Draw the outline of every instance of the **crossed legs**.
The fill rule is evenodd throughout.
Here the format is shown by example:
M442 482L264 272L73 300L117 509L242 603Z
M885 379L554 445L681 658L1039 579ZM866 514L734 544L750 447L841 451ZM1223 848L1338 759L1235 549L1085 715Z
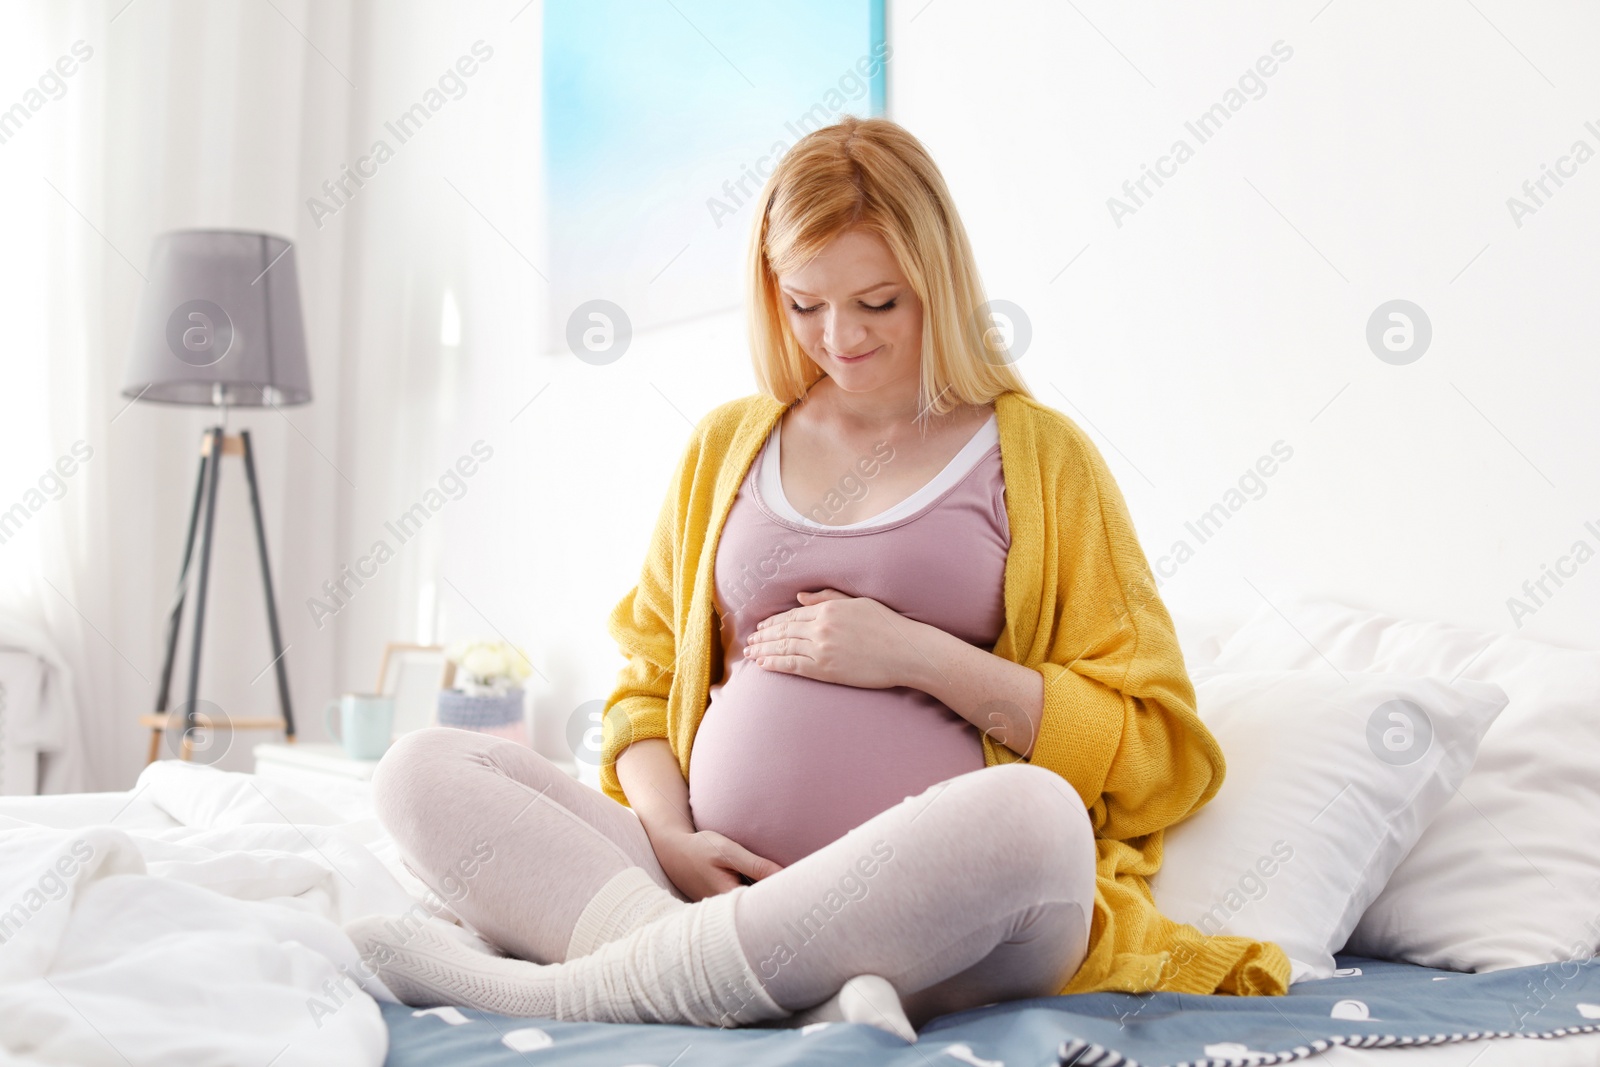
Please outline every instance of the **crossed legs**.
M854 975L882 975L894 987L913 1026L944 1013L1000 1001L1053 994L1067 982L1085 957L1094 890L1094 837L1081 801L1062 778L1041 768L1011 763L948 779L880 814L825 847L758 883L738 889L731 923L746 962L773 1004L795 1013L828 1000ZM510 956L539 963L560 963L629 933L632 924L708 903L688 904L663 872L634 812L570 778L535 752L510 742L461 730L433 729L406 735L386 756L373 782L378 812L411 867L459 916ZM602 900L627 895L630 919Z

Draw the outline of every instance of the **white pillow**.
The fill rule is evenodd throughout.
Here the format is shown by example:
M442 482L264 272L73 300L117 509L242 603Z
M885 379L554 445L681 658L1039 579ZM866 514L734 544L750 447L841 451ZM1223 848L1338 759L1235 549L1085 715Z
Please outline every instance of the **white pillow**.
M1507 702L1504 692L1494 685L1396 675L1305 671L1229 672L1203 667L1193 673L1199 715L1222 747L1228 769L1218 792L1199 812L1165 831L1163 863L1150 883L1158 910L1209 934L1235 934L1278 943L1292 962L1291 982L1334 975L1334 955L1392 872L1470 770L1480 738Z
M1436 622L1405 620L1312 597L1289 595L1264 608L1229 638L1217 662L1228 669L1313 667L1334 678L1329 661L1343 671L1388 671L1490 681L1503 687L1510 704L1484 737L1471 775L1426 831L1359 922L1345 948L1350 953L1463 971L1484 971L1589 957L1600 942L1600 652L1565 649L1535 641Z

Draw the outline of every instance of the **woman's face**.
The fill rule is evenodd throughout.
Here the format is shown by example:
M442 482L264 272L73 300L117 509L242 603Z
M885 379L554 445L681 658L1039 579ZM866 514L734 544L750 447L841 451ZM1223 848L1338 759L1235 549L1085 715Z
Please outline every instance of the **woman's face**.
M803 351L844 391L867 393L898 382L917 383L920 366L923 308L886 243L874 232L856 229L840 234L803 268L777 278L790 326Z

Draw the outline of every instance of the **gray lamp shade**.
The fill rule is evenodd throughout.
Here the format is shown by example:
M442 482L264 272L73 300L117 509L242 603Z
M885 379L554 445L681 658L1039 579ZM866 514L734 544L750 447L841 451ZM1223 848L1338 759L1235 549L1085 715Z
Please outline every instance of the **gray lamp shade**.
M159 235L154 242L147 283L139 304L122 395L178 405L285 406L306 403L312 398L294 250L285 238L263 233L216 230L181 230Z

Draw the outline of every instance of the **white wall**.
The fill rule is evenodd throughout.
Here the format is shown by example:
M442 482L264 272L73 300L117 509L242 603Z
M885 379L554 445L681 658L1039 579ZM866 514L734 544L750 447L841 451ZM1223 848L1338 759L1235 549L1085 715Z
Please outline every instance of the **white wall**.
M1393 611L1512 631L1505 601L1582 536L1600 547L1600 477L1592 414L1600 393L1593 322L1580 295L1594 290L1600 162L1585 170L1518 230L1504 201L1580 136L1595 79L1579 45L1600 23L1576 4L1486 14L1563 89L1555 90L1470 7L1416 6L1403 13L1343 0L1322 11L1240 3L1142 16L1115 5L1064 5L937 0L891 4L890 111L934 152L961 206L992 296L1022 305L1034 332L1020 366L1038 396L1077 419L1098 442L1125 492L1152 563L1185 538L1195 553L1162 580L1168 604L1192 615L1242 617L1284 588L1302 588ZM463 213L473 272L462 299L470 350L460 437L496 433L509 442L495 479L448 513L439 571L460 589L440 592L440 627L448 634L482 631L484 619L528 646L542 676L530 683L548 743L581 703L607 695L619 660L603 620L636 575L660 498L691 422L720 401L754 390L740 315L717 316L637 337L624 359L603 368L531 353L518 339L527 321L507 290L532 272L509 244ZM1293 51L1252 99L1119 229L1105 203L1281 39ZM1600 646L1600 561L1595 561L1524 622L1521 632L1560 643ZM1429 352L1407 367L1381 362L1365 344L1365 323L1377 304L1401 296L1422 305L1436 332ZM1204 544L1186 530L1282 440L1293 454ZM518 242L538 225L530 202L497 201L496 211L526 211ZM369 628L345 673L364 666L377 633ZM549 387L510 426L504 422L547 382Z
M1518 630L1505 602L1582 539L1600 549L1600 366L1592 298L1600 279L1600 160L1590 160L1518 228L1505 202L1582 139L1600 151L1600 78L1588 52L1600 31L1600 10L1582 3L1379 4L1362 0L1150 6L891 0L890 110L933 151L963 211L991 293L1023 306L1035 332L1020 366L1034 390L1090 431L1125 492L1152 563L1182 537L1196 550L1161 586L1174 610L1245 615L1278 583L1389 610L1506 631ZM1600 558L1582 565L1519 629L1524 636L1600 647ZM1380 362L1363 339L1368 315L1394 297L1417 302L1433 322L1432 348L1406 367ZM1280 439L1294 455L1203 545L1183 527L1213 505ZM1211 139L1202 144L1184 130L1280 40L1294 51ZM1196 150L1119 228L1106 203L1183 136Z
M1581 538L1600 546L1600 477L1593 414L1600 392L1592 314L1600 161L1586 165L1519 229L1505 201L1580 138L1600 149L1595 71L1584 50L1600 28L1600 14L1583 5L1305 3L1166 6L914 0L890 3L890 111L933 151L960 204L991 293L1025 308L1034 336L1019 366L1039 397L1080 421L1106 454L1175 611L1242 617L1281 587L1300 587L1399 612L1511 631L1506 601ZM140 4L119 18L104 50L112 117L147 138L156 123L196 122L193 144L233 153L225 182L206 171L207 154L151 158L146 140L112 145L108 198L130 222L110 235L137 258L158 229L181 225L258 225L298 239L318 401L283 420L255 416L294 694L309 739L328 695L371 685L384 641L503 635L525 646L539 671L530 686L548 745L580 704L607 695L620 660L603 621L637 576L650 527L692 422L719 402L754 391L740 313L696 320L636 337L624 359L599 367L542 353L545 289L539 155L539 3L350 3L284 6L323 57L266 8L225 4L215 19L249 21L261 62L302 64L301 92L288 98L166 61L157 41L186 8ZM197 417L135 406L115 428L140 444L117 471L112 512L136 532L119 558L107 636L151 674L190 484ZM214 698L243 714L272 709L264 631L236 469L220 520L236 552L219 565L206 667ZM495 58L335 216L316 225L303 204L480 39ZM495 450L466 488L320 628L306 604L479 439ZM1294 51L1250 100L1119 228L1105 205L1281 39ZM133 719L150 694L107 655L96 785L126 787L143 758ZM1600 647L1600 561L1588 562L1520 631L1560 643ZM1407 367L1380 362L1363 339L1372 309L1397 296L1420 303L1434 324L1432 349ZM1294 452L1206 544L1185 530L1281 440ZM131 319L135 287L108 270L108 345ZM446 291L461 309L460 343L440 341ZM1174 571L1160 561L1182 537L1196 553ZM248 736L224 765L248 767Z

